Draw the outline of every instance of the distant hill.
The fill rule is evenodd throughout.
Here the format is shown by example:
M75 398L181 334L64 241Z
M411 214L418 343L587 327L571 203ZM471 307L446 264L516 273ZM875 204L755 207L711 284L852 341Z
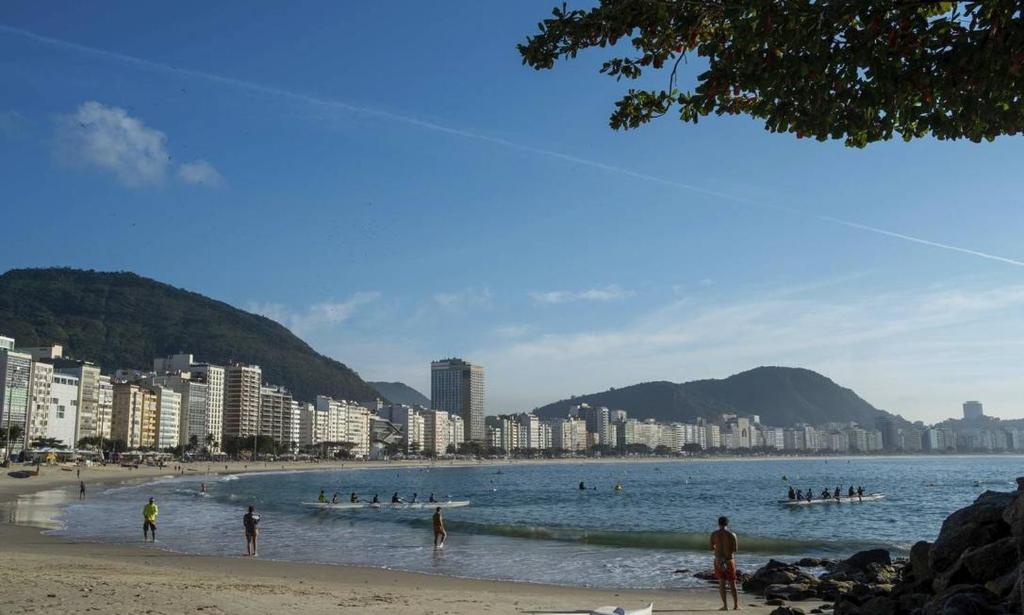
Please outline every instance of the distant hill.
M368 384L378 391L382 397L394 403L410 405L419 405L429 408L431 404L430 399L418 391L401 382L368 382Z
M264 381L288 387L298 400L312 401L318 393L358 401L374 400L380 394L344 364L318 353L283 326L267 318L249 313L212 299L127 272L111 273L60 268L11 270L0 276L0 333L14 337L18 346L64 345L67 355L97 363L106 373L118 368L151 369L153 358L183 351L193 353L198 360L224 365L234 360L261 365Z
M760 367L722 379L701 380L678 384L665 381L648 382L559 401L537 409L535 413L544 418L564 416L570 406L584 402L593 405L626 410L631 417L642 419L652 418L664 422L691 422L699 418L713 419L724 413L734 413L742 415L759 415L763 424L773 426L788 426L798 423L855 422L874 427L878 418L892 415L871 405L852 391L811 370L785 367ZM897 417L900 424L905 422Z

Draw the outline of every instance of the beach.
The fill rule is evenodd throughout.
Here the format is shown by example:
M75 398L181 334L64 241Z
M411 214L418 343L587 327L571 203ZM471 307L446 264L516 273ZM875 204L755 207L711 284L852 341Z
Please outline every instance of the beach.
M77 498L76 473L45 466L40 476L25 478L0 477L0 499L6 511L0 529L0 574L6 580L0 596L0 613L126 613L165 614L188 613L394 613L468 615L476 613L513 614L585 610L609 604L634 609L654 602L656 612L697 613L715 610L721 605L715 589L675 590L608 590L526 583L475 580L361 567L274 561L241 557L244 549L239 512L239 557L185 555L132 544L102 544L79 542L42 534L39 526L52 511L47 503L60 498L31 495L60 489ZM84 469L81 474L91 494L100 492L99 486L174 475L172 468L142 468L134 470L108 466ZM231 474L275 470L322 470L340 468L342 464L227 464L211 464L212 471ZM748 613L768 613L775 607L766 607L758 597L741 595L741 604ZM189 464L196 474L205 472L207 464ZM346 469L375 467L371 464L345 464ZM140 511L126 510L125 515L138 515Z

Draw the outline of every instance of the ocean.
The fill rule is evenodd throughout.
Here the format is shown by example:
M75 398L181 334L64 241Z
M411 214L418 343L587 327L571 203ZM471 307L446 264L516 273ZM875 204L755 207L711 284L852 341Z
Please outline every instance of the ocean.
M612 588L685 588L705 585L687 573L710 569L708 537L720 515L727 515L739 539L739 568L751 571L772 557L843 557L865 548L882 547L904 556L915 541L934 539L944 518L986 490L1014 490L1016 476L1024 476L1024 457L922 457L755 460L695 460L646 463L574 463L411 467L162 478L145 484L93 490L88 500L67 505L51 533L87 541L126 543L141 542L141 508L153 496L160 508L157 548L190 553L241 556L246 552L241 519L250 503L261 513L260 558L377 567L453 576ZM472 506L444 511L449 538L444 550L433 549L430 520L432 510L389 510L325 511L306 508L300 503L315 501L321 489L345 502L354 490L366 501L376 494L387 503L395 490L403 497L470 500ZM790 485L819 492L825 488L863 486L866 492L885 492L881 501L790 508L779 505ZM198 494L204 481L209 493Z

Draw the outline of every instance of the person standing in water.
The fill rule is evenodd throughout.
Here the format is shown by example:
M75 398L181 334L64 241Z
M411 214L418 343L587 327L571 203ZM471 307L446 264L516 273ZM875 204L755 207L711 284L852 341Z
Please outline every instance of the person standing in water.
M243 517L243 524L245 531L247 556L257 557L258 553L257 550L258 530L257 526L261 518L259 514L255 513L255 506L249 506L248 511Z
M149 499L148 503L144 507L142 512L144 519L143 530L144 528L144 541L148 540L151 533L153 543L155 542L156 536L156 521L159 511L153 497Z
M735 555L738 549L738 542L735 533L728 529L728 518L722 515L718 520L719 528L710 535L710 546L714 553L714 572L719 581L719 590L723 605L720 610L728 610L726 587L727 583L733 599L733 610L739 610L736 582L737 578L736 570Z
M86 488L84 482L85 481L80 481L80 500L85 499L86 493Z
M434 548L443 548L446 538L446 532L443 521L442 511L441 507L436 507L435 511L432 518L432 522L434 538Z

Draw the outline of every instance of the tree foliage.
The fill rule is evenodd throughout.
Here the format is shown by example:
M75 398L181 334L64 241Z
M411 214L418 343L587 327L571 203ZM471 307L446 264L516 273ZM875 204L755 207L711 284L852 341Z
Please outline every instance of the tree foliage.
M939 139L989 140L1024 130L1024 5L1018 0L971 2L800 0L604 0L590 10L569 10L564 4L538 26L540 31L518 47L524 63L536 69L551 69L558 60L574 58L587 48L629 46L630 52L605 60L600 72L619 80L661 75L663 88L631 88L617 104L609 122L614 129L633 129L675 109L682 121L696 123L701 116L745 114L764 121L766 129L824 140L843 139L847 145L860 147L898 135L907 140L930 134ZM703 59L707 67L690 91L677 88L677 69L691 54Z

